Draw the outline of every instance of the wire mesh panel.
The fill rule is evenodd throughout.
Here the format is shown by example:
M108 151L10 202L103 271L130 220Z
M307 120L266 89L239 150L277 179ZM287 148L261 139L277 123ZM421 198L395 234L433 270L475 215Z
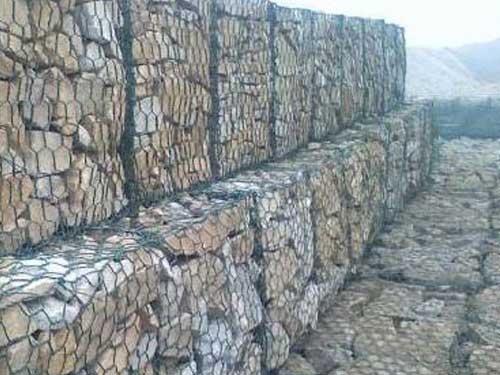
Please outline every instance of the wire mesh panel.
M98 374L123 373L129 368L134 368L138 371L145 366L142 353L156 345L156 338L150 334L158 323L154 303L160 303L161 280L172 276L162 259L161 253L142 244L137 236L115 231L98 231L69 241L52 243L49 250L30 259L12 259L8 262L3 261L0 270L2 282L0 321L1 330L0 339L0 361L4 374Z
M405 98L406 78L407 61L406 54L406 48L405 29L399 26L394 25L396 36L396 57L397 61L396 66L396 75L394 80L395 84L395 93L394 93L396 102L399 103L403 102Z
M272 156L282 156L314 139L322 139L362 115L365 83L368 111L378 111L382 103L402 101L404 90L404 33L394 25L386 35L363 40L363 34L380 32L381 24L278 7L263 0L96 0L74 1L38 0L0 0L0 281L0 373L8 375L101 375L122 374L195 375L257 375L277 372L302 334L316 324L320 305L336 292L387 214L393 215L402 205L406 196L420 186L430 167L430 114L421 108L407 108L372 125L357 124L331 141L300 150L295 157L260 166ZM384 61L389 83L380 88L380 63ZM232 174L231 178L205 186L196 184ZM382 57L381 42L393 47ZM257 163L259 168L240 172Z
M341 110L343 121L346 125L353 124L355 120L359 118L363 115L364 98L364 79L363 75L364 57L363 26L364 20L360 18L346 17L344 22L343 55L343 59L342 102L342 110Z
M313 53L314 65L312 96L312 108L313 113L312 118L311 139L316 140L324 139L326 135L336 132L340 127L341 90L343 73L343 51L342 40L348 37L344 32L344 17L318 13L313 14L313 41L314 49Z
M384 97L385 112L395 107L398 101L397 97L397 85L395 81L398 75L398 66L397 68L399 54L397 50L398 47L397 42L397 31L394 25L390 24L386 24L385 32L384 45L385 46L384 50L385 70L388 78L385 80Z
M132 193L140 197L158 198L174 191L184 190L200 182L207 181L211 176L210 162L208 151L208 121L211 110L209 67L209 31L211 2L204 0L172 1L151 1L127 0L123 3L130 3L131 38L131 57L135 82L135 94L131 124L132 150L125 150L126 153L132 153L133 163L130 177L135 185Z
M385 55L385 22L382 20L365 20L364 25L364 47L365 51L364 68L363 72L365 87L364 112L365 117L378 115L384 113L384 99L385 81L388 79L386 70Z
M283 161L266 167L254 172L247 172L229 180L226 185L229 190L240 189L253 192L254 198L254 223L256 230L256 250L254 258L260 268L259 289L265 311L261 339L263 347L263 366L269 370L279 368L287 358L290 347L301 334L316 323L319 301L318 285L311 281L314 257L311 211L311 193L300 163Z
M433 133L417 129L429 126L422 108L403 110L394 116L410 139L412 154L391 146L395 140L384 130L390 123L359 125L338 135L334 141L299 152L296 156L189 193L184 193L148 208L141 208L135 218L121 218L92 226L81 235L52 240L37 253L22 257L3 256L0 262L0 365L4 374L79 374L158 374L257 375L266 372L277 372L304 331L315 326L319 309L344 282L347 251L357 256L370 239L370 232L377 229L384 211L390 179L384 177L387 160L394 160L393 180L410 180L413 171L405 166L415 153L426 154L432 147L413 138ZM408 185L395 202L400 207L409 189ZM424 159L420 156L421 173L427 173ZM391 159L391 152L400 150L404 152ZM338 249L327 249L327 244L339 245ZM342 273L330 272L333 265Z
M403 101L405 96L406 62L405 37L403 29L393 24L386 25L385 50L385 60L387 75L385 94L388 109L392 109L399 103Z
M344 178L347 189L348 201L347 217L349 222L350 252L351 264L356 265L364 253L364 246L371 241L374 234L378 232L384 220L383 216L385 192L384 186L385 182L385 161L386 155L382 143L368 137L368 141L359 139L347 150L347 156L344 161Z
M350 268L350 257L349 224L347 219L348 199L343 177L342 157L344 153L336 148L335 144L325 144L325 146L313 153L301 152L297 157L309 164L310 172L310 185L312 192L312 207L315 255L314 268L314 274L320 289L320 296L322 301L330 295L334 294L341 287Z
M126 202L123 193L123 170L117 151L123 130L123 119L125 107L124 69L116 32L122 22L121 13L116 1L59 2L48 0L26 1L3 0L1 4L0 63L2 70L0 83L2 95L0 102L1 173L0 186L1 205L0 234L0 252L9 252L25 244L34 244L46 239L61 226L70 227L99 221L119 211Z
M402 209L401 203L403 199L404 190L407 183L405 175L401 176L397 171L406 169L405 151L406 145L406 133L405 124L402 118L390 115L383 118L381 122L381 126L385 133L384 139L386 139L388 151L386 185L387 183L386 214L386 220L392 223L397 213Z
M273 49L272 53L273 77L273 116L272 121L275 140L275 156L282 156L308 143L310 129L312 109L313 46L312 29L312 15L310 11L286 8L273 5L271 9L273 13L272 18Z
M431 139L429 124L431 115L430 108L424 107L409 107L403 113L405 117L407 133L406 153L408 162L408 195L416 195L425 181L425 171L428 171L430 162L431 156L425 149L424 145L432 140Z
M217 111L211 128L214 133L213 145L216 154L217 175L224 176L245 167L264 161L271 156L269 108L270 104L269 94L270 72L270 24L268 18L268 3L263 0L215 0L215 9L213 30L215 43L210 47L214 49L213 68L213 81L217 89Z
M176 296L171 308L160 316L160 327L159 336L160 344L156 356L162 370L170 375L171 367L182 368L186 362L195 364L196 374L257 374L260 370L261 347L255 344L254 331L262 319L262 304L255 285L256 273L251 257L254 251L254 230L250 223L251 196L247 193L230 191L215 185L198 194L182 194L176 201L168 201L149 209L141 211L138 217L124 225L140 231L159 246L172 264L176 264L181 281L179 285L173 285L167 289Z

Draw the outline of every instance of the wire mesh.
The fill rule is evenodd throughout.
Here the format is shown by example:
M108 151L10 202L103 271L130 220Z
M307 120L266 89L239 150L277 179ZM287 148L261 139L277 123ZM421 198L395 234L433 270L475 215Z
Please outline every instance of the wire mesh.
M408 138L388 137L385 124L359 125L316 149L303 150L291 158L249 171L199 190L181 194L148 208L141 208L135 217L124 217L93 226L80 235L53 240L34 255L23 257L3 257L0 268L0 361L7 374L254 374L279 369L287 359L290 349L306 331L315 326L321 306L326 305L341 286L367 244L396 203L398 209L413 187L408 182L391 198L391 181L413 181L420 184L428 169L430 144L424 141L429 125L422 109L405 109L395 116Z
M430 159L430 118L423 108L408 108L372 124L352 126L357 117L400 104L404 90L403 30L377 23L379 36L368 42L364 20L282 8L262 0L187 0L183 1L95 0L0 0L0 313L0 375L77 375L114 374L205 375L278 373L295 342L317 322L318 312L340 287L382 222L399 210L407 194L420 186ZM319 145L306 143L332 135L342 127L353 127ZM295 156L265 164L261 163L295 151ZM380 37L392 52L383 54ZM379 76L381 64L392 74ZM365 92L371 104L365 109Z
M133 175L135 186L133 193L136 200L156 200L170 193L187 189L201 182L208 181L211 177L210 161L208 151L208 125L211 109L209 66L209 30L211 6L209 1L195 0L180 2L167 2L128 0L130 4L130 19L131 25L130 56L135 83L134 89L135 99L131 122L132 132Z
M314 14L312 19L313 23L313 41L314 51L313 55L314 67L312 89L313 96L310 138L314 140L319 140L323 139L327 136L336 132L340 129L343 115L347 112L340 112L342 87L345 85L344 79L347 78L343 69L345 55L343 51L342 41L349 39L353 36L347 34L344 25L344 17L325 14ZM346 124L352 124L347 121Z
M344 21L344 34L346 37L342 39L344 43L342 50L342 62L343 72L342 95L341 103L342 109L342 116L344 124L351 124L360 118L363 112L364 100L365 96L364 93L363 58L365 54L363 38L364 20L360 18L356 18L346 17Z
M366 51L371 51L371 53L366 53L365 56L363 76L365 80L365 86L364 111L365 117L372 115L379 115L384 113L385 109L385 92L384 81L387 74L384 56L386 46L385 31L386 26L384 20L365 20L363 33L364 47Z
M280 157L300 147L304 146L308 143L312 119L312 87L314 56L313 52L313 35L312 12L273 6L270 11L272 32L272 67L273 71L272 106L272 115L271 122L273 127L274 155Z
M102 220L120 211L127 202L123 192L123 167L117 151L123 130L123 118L125 106L125 92L123 78L123 63L115 31L123 21L117 2L103 1L74 4L40 0L32 3L11 0L2 2L2 77L1 83L2 97L0 101L2 138L2 179L0 186L2 199L0 243L5 250L11 251L25 244L34 244L49 237L60 227L71 227Z

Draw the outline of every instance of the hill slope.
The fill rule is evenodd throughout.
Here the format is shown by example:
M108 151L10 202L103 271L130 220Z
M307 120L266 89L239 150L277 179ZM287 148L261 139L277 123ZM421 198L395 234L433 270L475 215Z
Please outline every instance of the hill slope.
M450 98L465 97L469 98L500 97L500 40L493 42L470 45L453 49L446 48L442 49L408 48L407 95L410 99L414 97L423 98Z
M477 80L489 83L496 83L500 82L500 39L485 43L481 43L468 45L458 48L452 50L474 75Z

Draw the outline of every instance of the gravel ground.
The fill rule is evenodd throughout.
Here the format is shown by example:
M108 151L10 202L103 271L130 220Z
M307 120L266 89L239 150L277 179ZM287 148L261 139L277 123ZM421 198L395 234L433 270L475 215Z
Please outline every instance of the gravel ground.
M339 295L334 304L323 316L315 330L297 345L294 353L281 371L281 375L403 375L410 374L449 375L500 375L500 141L462 138L446 142L441 146L439 160L432 175L432 184L408 205L403 214L373 244L356 278Z

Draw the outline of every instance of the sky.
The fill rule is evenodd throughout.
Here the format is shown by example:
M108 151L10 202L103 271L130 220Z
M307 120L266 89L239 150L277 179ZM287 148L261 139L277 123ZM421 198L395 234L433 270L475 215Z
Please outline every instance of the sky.
M346 0L273 0L276 4L320 10L331 13L373 18L382 18L389 22L398 24L405 27L408 47L431 47L435 48L448 47L455 47L467 44L494 40L500 37L500 0Z

